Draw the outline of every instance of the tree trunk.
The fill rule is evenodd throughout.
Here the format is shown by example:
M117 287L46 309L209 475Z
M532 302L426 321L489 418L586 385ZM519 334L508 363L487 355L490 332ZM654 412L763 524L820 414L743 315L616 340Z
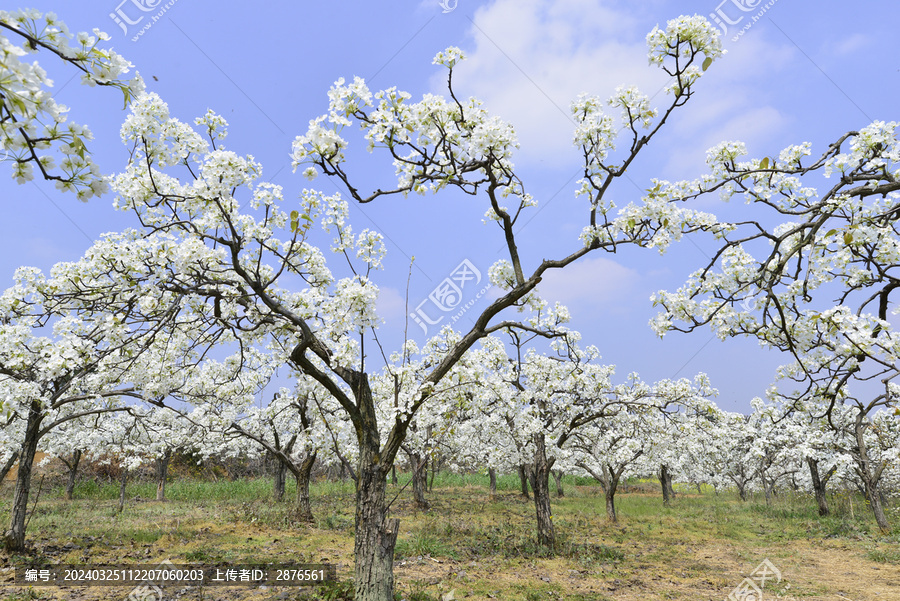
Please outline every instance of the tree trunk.
M880 492L877 482L871 482L867 481L865 484L867 489L867 494L870 499L870 504L878 526L885 533L890 532L890 527L885 514Z
M73 498L73 497L77 474L77 470L79 465L82 454L81 449L77 449L73 452L71 462L64 459L60 458L66 465L69 471L65 495L65 499L70 502Z
M530 499L530 496L528 488L528 478L526 474L526 469L525 465L519 465L518 468L519 478L520 476L521 493L526 499Z
M126 493L127 478L128 474L127 470L123 465L120 480L120 489L118 509L118 513L122 513L124 508Z
M19 462L9 530L5 534L5 549L10 552L23 552L25 548L25 526L33 463L40 435L40 427L42 419L42 407L39 401L33 400L30 405L23 445L19 457Z
M546 548L552 552L555 548L555 531L552 520L549 486L549 477L553 461L546 458L545 435L541 432L533 436L535 446L534 463L532 467L532 485L536 512L538 541L539 546Z
M295 508L297 519L302 522L313 523L313 516L311 508L309 489L311 473L315 462L317 453L314 451L305 456L299 467L292 472L294 476L296 485L296 503Z
M0 483L2 483L17 460L19 456L19 451L14 451L10 456L0 472Z
M827 501L826 492L826 488L827 480L837 471L835 466L828 472L824 478L820 478L818 467L818 461L807 456L806 461L809 468L815 496L818 506L819 516L826 516L830 513Z
M552 472L556 484L557 494L558 497L564 497L564 490L562 484L563 473L560 469Z
M740 500L746 502L749 497L748 485L751 479L747 477L743 464L737 469L736 473L729 474L730 479L735 483L738 489Z
M355 559L354 580L356 601L393 601L393 555L399 528L399 519L388 519L385 503L386 475L386 468L381 464L377 441L374 447L361 447L356 485L356 529L354 551ZM374 434L377 440L377 430Z
M770 482L765 476L766 475L761 475L761 480L763 485L766 504L767 506L771 506L772 498L772 490L774 486L774 481Z
M617 517L614 503L614 499L617 489L621 472L615 472L609 464L605 468L606 482L604 483L605 493L606 508L608 519L612 522L617 522Z
M739 495L740 500L744 502L748 501L748 492L746 487L746 483L742 481L738 481L737 483Z
M489 485L490 495L492 498L496 496L497 484L497 480L496 471L493 467L488 469L489 481Z
M280 502L284 499L286 480L286 473L288 468L286 462L276 455L276 466L273 484L273 495L276 502Z
M864 486L865 493L878 525L882 532L890 532L890 527L885 514L881 499L879 484L886 463L873 469L868 453L868 449L865 439L865 430L868 426L864 421L864 415L861 411L857 416L855 429L856 441L856 450L857 472Z
M658 475L661 486L664 504L666 506L670 505L671 501L676 496L672 484L672 477L667 465L663 464Z
M425 490L427 485L426 474L425 475L427 459L417 452L412 452L408 449L404 449L409 459L412 472L412 485L414 500L416 507L421 510L427 511L430 506L425 497Z
M156 459L157 484L156 501L166 501L165 492L167 474L172 454L172 450L166 450L165 454L160 458Z
M617 522L617 517L614 502L615 490L611 487L607 487L604 492L605 492L606 511L608 518L611 522Z

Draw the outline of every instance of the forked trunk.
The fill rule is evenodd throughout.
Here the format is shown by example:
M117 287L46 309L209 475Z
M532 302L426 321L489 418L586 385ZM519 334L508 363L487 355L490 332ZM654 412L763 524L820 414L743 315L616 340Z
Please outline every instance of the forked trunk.
M616 491L618 486L621 473L617 473L607 464L606 469L605 495L606 509L608 519L612 522L617 522L617 518L614 501Z
M23 552L25 548L25 533L27 508L31 482L33 463L40 435L40 427L42 419L42 411L41 404L35 400L30 405L24 441L19 457L19 464L11 513L10 528L5 534L5 547L8 552Z
M742 481L738 481L737 484L739 496L740 500L744 502L748 500L749 496L746 484Z
M552 472L556 484L557 494L558 497L564 497L564 490L562 484L563 473L560 469Z
M836 467L832 467L824 477L820 477L817 460L807 457L806 461L810 471L812 484L820 516L827 516L830 512L827 501L826 490L827 480L836 472Z

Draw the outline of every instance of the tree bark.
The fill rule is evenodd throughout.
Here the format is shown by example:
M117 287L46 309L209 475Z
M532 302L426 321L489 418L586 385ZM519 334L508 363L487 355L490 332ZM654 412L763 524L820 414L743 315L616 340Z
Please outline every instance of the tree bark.
M606 482L604 484L605 491L606 510L608 518L611 522L617 522L617 516L615 508L614 500L622 471L614 471L608 463L605 467Z
M555 531L552 520L552 513L550 500L549 479L553 461L547 459L544 434L540 432L533 436L535 446L534 461L532 468L532 484L536 512L538 541L539 546L546 548L552 552L555 548Z
M281 502L284 498L286 482L286 473L288 468L286 462L279 456L275 455L276 465L273 486L273 495L276 502Z
M525 465L518 465L518 472L520 479L521 493L526 499L530 499L529 489L528 488L528 478L526 473L526 469Z
M819 516L827 516L830 512L827 501L826 490L826 486L827 482L836 471L836 466L831 468L825 476L820 478L818 467L818 461L807 456L806 461L809 468L815 496L818 506Z
M489 481L489 485L490 495L492 498L496 496L497 486L497 478L496 471L493 467L488 469Z
M868 426L864 421L864 415L861 411L857 417L855 426L856 448L855 458L857 462L857 472L863 484L867 498L876 520L877 525L885 534L891 530L885 514L881 499L879 484L886 463L873 468L871 460L868 454L868 449L865 439L865 430Z
M5 534L5 549L10 552L23 552L25 548L25 527L28 499L30 491L32 469L40 434L40 427L43 416L41 403L34 399L30 405L23 444L19 457L19 464L11 513L10 528Z
M307 454L296 469L292 470L296 485L296 503L295 508L297 519L302 522L313 523L313 516L311 508L309 489L310 481L312 470L318 453L314 451Z
M663 464L658 475L661 486L664 505L669 507L671 501L676 496L672 484L672 477L667 465Z
M368 445L360 450L360 457L356 485L356 530L354 550L355 558L354 580L355 588L355 600L360 601L393 601L393 555L399 528L399 519L387 519L387 508L385 503L386 471L379 458L379 449L377 443L373 446Z
M740 500L746 502L749 497L748 485L752 478L747 477L746 470L742 464L735 472L729 474L729 478L735 483L738 489Z
M160 458L156 459L157 484L156 499L158 501L166 501L165 492L167 474L172 454L172 450L166 450L165 454Z
M771 506L772 498L772 490L774 487L774 481L770 481L764 474L761 474L761 480L763 485L766 504L767 506Z
M429 509L430 505L425 497L425 491L427 483L425 472L426 469L427 459L417 452L413 452L405 447L405 451L409 459L412 472L412 486L415 505L418 509L426 511Z
M598 473L582 462L579 462L575 464L584 470L601 483L604 490L604 494L608 519L612 522L617 522L614 500L615 495L621 475L626 467L622 466L618 471L614 470L609 464L601 464L600 472ZM638 455L642 454L639 451Z
M556 484L557 494L558 497L564 497L564 490L562 484L563 473L560 469L552 472Z
M71 461L68 461L63 458L60 459L66 464L69 471L65 495L65 499L70 502L73 498L74 490L77 476L77 472L82 454L81 449L77 449L73 452Z

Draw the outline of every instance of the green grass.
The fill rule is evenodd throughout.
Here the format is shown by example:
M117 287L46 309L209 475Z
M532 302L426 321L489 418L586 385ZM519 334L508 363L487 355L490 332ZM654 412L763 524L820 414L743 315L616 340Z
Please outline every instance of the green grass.
M874 562L900 565L900 549L896 548L875 548L867 551L867 557Z
M434 490L426 494L433 508L428 512L415 509L404 473L388 490L392 515L402 519L395 551L396 566L400 566L397 589L407 601L433 601L454 588L469 595L525 601L529 599L611 599L624 586L650 586L656 599L724 597L763 556L787 565L797 544L809 549L837 543L853 561L900 565L900 528L888 535L880 534L860 498L847 494L832 497L832 515L821 518L811 496L781 494L768 506L760 496L741 503L734 494L704 490L704 494L681 494L666 508L653 482L631 482L630 492L616 495L619 524L608 523L601 489L595 482L565 478L565 495L551 500L558 542L554 553L537 545L533 501L522 498L516 474L498 477L498 495L489 496L487 475L439 474L435 477ZM273 502L271 479L236 481L182 480L167 485L168 503L156 502L153 482L129 482L125 510L118 514L118 484L78 483L73 501L64 501L62 488L46 488L30 521L27 539L39 550L34 558L77 563L148 562L166 559L184 563L329 561L352 567L354 483L321 481L310 486L315 525L298 524L293 517L293 483L289 481L284 502ZM313 590L310 599L349 599L353 592L345 570L342 582ZM791 594L815 595L832 593L812 576L805 582L791 582ZM58 599L40 588L0 594L0 601L21 601L36 593L47 599ZM550 581L538 580L525 584L516 579L543 570L554 575ZM474 572L483 575L445 582L449 569ZM13 491L9 485L0 490L0 512L7 512ZM693 554L695 550L712 548L722 555L711 559ZM590 592L572 588L580 579L594 584ZM689 590L659 587L673 578ZM705 582L703 592L689 588Z
M174 481L166 485L166 498L173 501L190 501L194 502L211 501L253 501L272 495L272 481L265 479L223 480L216 481L190 480ZM120 486L117 482L97 483L90 480L77 483L73 495L77 499L108 501L119 500ZM147 500L156 499L156 484L152 482L129 482L126 487L126 499L132 499L136 497ZM293 483L286 485L285 498L293 498L294 492ZM62 496L61 489L57 489L56 496Z

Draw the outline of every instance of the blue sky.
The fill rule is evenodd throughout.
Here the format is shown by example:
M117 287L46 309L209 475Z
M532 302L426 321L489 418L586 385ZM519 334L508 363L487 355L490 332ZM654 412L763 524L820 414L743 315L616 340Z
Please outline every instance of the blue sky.
M583 90L606 97L620 84L636 84L652 96L667 82L647 63L644 37L653 27L681 14L699 14L734 21L724 37L728 54L706 73L691 104L676 114L611 194L620 206L637 199L652 177L686 179L702 174L706 149L722 140L743 139L754 156L772 155L788 145L810 140L816 154L843 133L873 121L899 119L900 66L893 29L900 16L900 5L890 1L861 3L736 0L562 1L517 0L373 3L244 2L179 0L166 2L130 0L82 2L46 1L33 7L57 13L75 32L99 27L112 35L111 45L130 60L178 118L189 121L211 108L229 120L228 149L253 156L264 165L264 178L284 186L288 200L310 184L290 167L290 142L327 108L327 90L338 77L362 76L374 90L397 85L414 96L444 91L445 71L430 64L435 52L454 44L469 54L453 81L459 95L480 97L490 111L514 123L522 146L514 161L527 188L540 204L519 235L527 266L572 252L588 213L573 196L580 166L567 113L570 101ZM749 398L763 394L784 357L761 350L752 340L717 341L706 331L657 339L646 323L655 314L648 297L659 288L674 289L714 251L711 239L680 242L663 258L653 251L626 248L618 255L594 255L544 281L543 294L568 305L585 342L599 346L605 362L616 364L621 377L634 370L649 380L707 372L721 393L718 402L727 409L749 411ZM409 257L416 256L409 291L410 310L424 302L430 316L450 318L427 304L429 294L465 260L484 277L503 248L498 229L481 223L486 201L452 194L392 199L350 209L355 229L375 228L389 238L386 270L375 277L382 289L379 305L386 322L380 335L392 351L404 335ZM136 225L129 214L113 212L109 195L83 204L43 181L17 186L4 167L0 174L2 200L0 276L6 283L20 264L49 268L54 262L77 259L98 235ZM114 91L85 88L49 56L36 56L55 81L56 99L71 107L71 119L92 127L95 158L107 173L123 169L127 157L117 133L125 114ZM394 173L384 157L351 151L364 145L351 135L350 172L376 187ZM461 324L486 305L485 297L474 299L485 280L462 288L462 304L473 301ZM730 219L741 217L746 205L707 200L704 209ZM109 15L118 13L137 23L122 30ZM336 187L321 177L312 184L330 194ZM421 342L425 336L410 322L410 334Z

